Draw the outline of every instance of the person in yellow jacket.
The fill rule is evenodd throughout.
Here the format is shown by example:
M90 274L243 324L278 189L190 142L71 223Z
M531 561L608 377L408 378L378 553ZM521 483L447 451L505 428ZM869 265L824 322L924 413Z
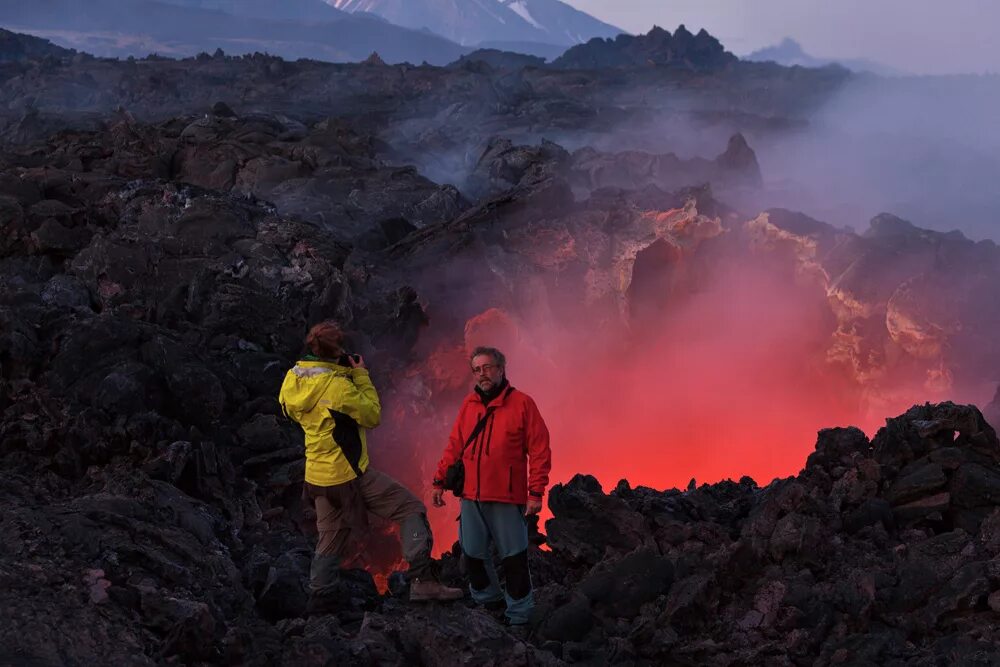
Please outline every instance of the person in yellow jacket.
M318 539L310 574L310 612L317 613L338 608L338 576L341 560L348 555L354 537L368 528L367 512L399 523L402 553L410 565L410 600L454 600L464 596L460 589L447 587L438 582L431 572L432 537L424 504L397 481L369 466L366 431L379 426L382 406L362 357L344 355L344 333L336 322L326 321L311 327L305 342L311 352L286 373L278 399L285 415L299 424L304 431L306 460L304 494L315 502Z

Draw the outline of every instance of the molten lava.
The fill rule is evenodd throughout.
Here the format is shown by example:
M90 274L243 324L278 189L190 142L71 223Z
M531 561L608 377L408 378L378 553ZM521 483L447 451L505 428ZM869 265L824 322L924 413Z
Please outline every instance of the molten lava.
M370 573L379 592L384 595L389 589L388 581L393 572L406 570L409 566L402 557L398 537L398 526L371 516L371 525L369 530L354 537L352 541L352 553L343 559L342 566L346 569L363 569Z

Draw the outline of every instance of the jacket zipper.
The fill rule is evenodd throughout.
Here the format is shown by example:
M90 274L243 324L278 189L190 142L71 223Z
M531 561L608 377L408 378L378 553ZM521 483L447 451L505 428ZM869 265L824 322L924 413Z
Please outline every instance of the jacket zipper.
M477 503L480 499L481 487L481 464L484 433L480 432L478 439L479 451L477 458L476 499Z
M486 441L486 454L489 455L490 453L490 447L492 436L493 427L495 419L495 411L491 414L489 424L489 432Z
M490 449L489 449L492 436L493 425L495 418L495 408L493 414L490 415L489 422L489 431L488 436L484 433L486 453L489 454ZM477 466L477 502L480 498L481 488L481 463L483 446L481 444Z
M479 454L477 458L477 485L476 501L479 502L481 494L481 464L483 449L482 439L485 438L485 434L481 434L480 439ZM489 438L485 440L487 448L491 440L493 424L495 419L495 412L500 407L499 403L494 409L489 419L489 429L490 427ZM511 391L509 388L503 395L504 399ZM488 411L490 405L484 404Z
M511 495L512 493L512 482L513 470L513 466L509 466L509 480L508 491Z

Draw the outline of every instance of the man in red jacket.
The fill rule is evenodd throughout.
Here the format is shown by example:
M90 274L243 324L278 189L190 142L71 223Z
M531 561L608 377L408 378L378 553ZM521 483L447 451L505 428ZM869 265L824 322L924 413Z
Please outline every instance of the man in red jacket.
M511 625L523 625L529 622L534 603L527 556L528 540L526 516L540 512L551 464L548 430L533 400L528 395L513 388L505 377L505 356L495 348L477 347L470 356L476 386L463 402L435 476L432 500L435 507L443 506L444 480L448 467L462 458L465 468L465 481L461 496L459 539L466 559L472 597L477 603L494 607L506 602L506 621ZM491 544L502 560L507 590L501 590L492 560Z

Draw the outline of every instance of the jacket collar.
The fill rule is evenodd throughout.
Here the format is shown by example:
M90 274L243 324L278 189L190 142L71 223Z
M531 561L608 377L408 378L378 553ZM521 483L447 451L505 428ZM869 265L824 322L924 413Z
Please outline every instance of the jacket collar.
M479 403L485 405L502 405L514 388L510 384L505 376L503 380L499 386L498 391L493 395L491 399L487 401L478 386L474 387L472 392L468 396L465 401Z

